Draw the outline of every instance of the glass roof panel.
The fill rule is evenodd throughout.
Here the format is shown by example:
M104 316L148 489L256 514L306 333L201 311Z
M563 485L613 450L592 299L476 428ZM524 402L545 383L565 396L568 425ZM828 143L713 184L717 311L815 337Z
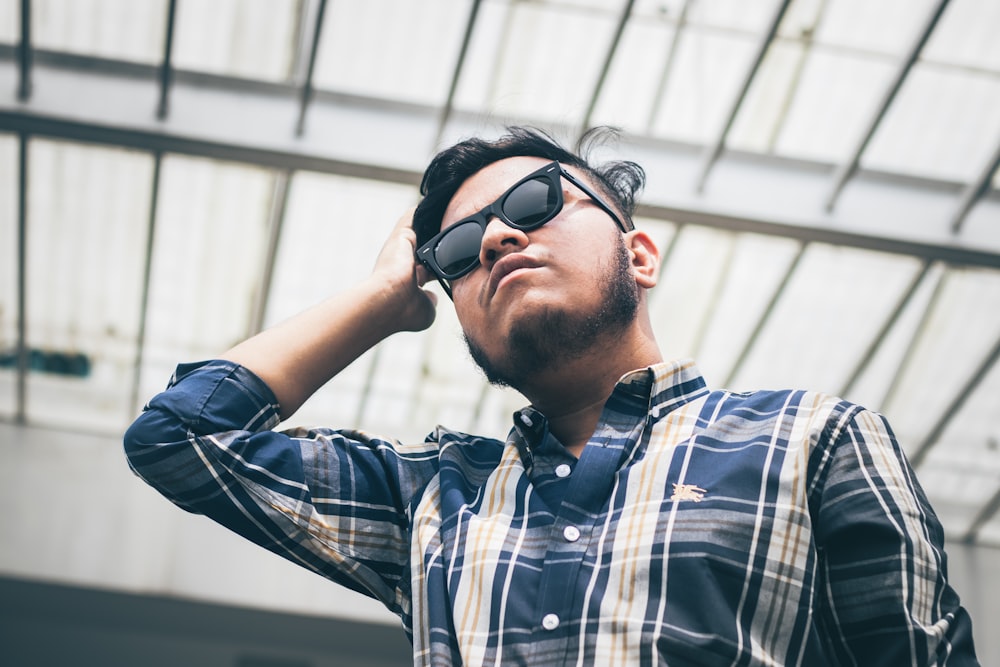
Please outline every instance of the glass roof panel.
M16 0L0 0L0 43L14 44L20 41L20 3Z
M167 0L150 0L142 2L131 0L33 0L31 7L31 38L33 47L87 55L153 64L161 62L163 57L167 12Z
M977 269L950 269L945 275L928 316L923 323L906 367L900 370L894 385L894 391L885 404L884 411L891 419L904 447L915 447L924 439L947 408L947 397L955 396L977 369L1000 335L1000 271Z
M12 417L16 408L15 385L16 351L18 340L18 288L17 284L18 266L18 211L17 207L20 178L18 166L19 142L16 136L5 134L0 136L0 389L0 416Z
M798 77L798 84L787 110L784 122L778 129L774 149L776 153L790 157L835 162L847 159L867 125L895 70L895 66L890 60L863 54L854 54L815 45L806 56Z
M336 291L359 281L370 273L376 256L400 215L417 201L417 189L407 186L306 172L296 172L291 179L281 239L277 252L264 326L270 326L310 307ZM359 426L364 406L362 402L376 354L369 352L312 397L295 417L294 423L337 424L343 426ZM386 358L394 359L394 352L386 352ZM400 345L408 344L403 336ZM396 344L394 338L386 343Z
M993 152L1000 132L1000 75L960 70L950 67L918 63L908 77L861 160L864 167L965 182L974 178Z
M614 126L637 133L646 133L650 122L650 114L658 97L658 92L669 76L670 51L676 32L673 25L658 17L650 18L639 16L633 18L626 26L622 40L613 60L601 94L594 111L592 124Z
M425 0L419 3L408 0L344 0L329 3L325 14L321 45L317 55L314 83L317 88L441 106L445 101L467 21L470 5L466 0Z
M561 4L487 1L483 4L470 45L467 63L456 92L456 107L508 116L573 124L580 122L592 94L617 21L618 9L600 12Z
M815 38L818 43L859 51L887 55L901 55L910 47L937 0L881 0L874 2L867 0L829 0L824 8L821 20L817 28Z
M283 81L291 78L299 27L299 8L301 3L295 0L213 0L209 2L178 2L172 60L175 68L202 71L260 80Z
M986 69L1000 73L1000 41L996 38L1000 30L1000 4L992 0L951 0L947 9L921 55L922 59L929 62L946 63L977 69Z
M120 428L130 414L130 394L133 382L150 203L153 161L149 155L121 150L33 139L29 143L28 172L27 328L33 371L28 378L27 418L66 427Z
M748 60L752 57L757 40L755 36L743 33L731 33L690 25L683 29L679 38L675 59L652 129L656 136L693 143L706 143L714 139L721 129L727 112L746 72Z
M744 364L734 378L732 388L745 389L805 386L834 394L838 393L870 342L880 329L918 268L917 260L874 252L817 244L808 247L781 295Z
M154 250L150 269L149 303L141 377L140 402L160 390L177 362L213 358L250 333L252 305L260 289L273 176L265 170L245 165L169 154L162 162L158 200Z
M1000 490L1000 412L997 408L1000 395L1000 363L995 363L980 387L960 409L918 470L920 478L936 511L950 514L948 524L963 533L954 537L962 537L983 506Z

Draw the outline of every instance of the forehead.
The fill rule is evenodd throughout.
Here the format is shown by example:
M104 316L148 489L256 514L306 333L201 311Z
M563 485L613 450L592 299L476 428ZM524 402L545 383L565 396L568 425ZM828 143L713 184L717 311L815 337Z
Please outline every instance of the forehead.
M477 212L494 201L509 188L520 179L552 161L544 158L525 156L519 156L503 159L488 165L471 176L458 188L448 204L442 219L442 228Z

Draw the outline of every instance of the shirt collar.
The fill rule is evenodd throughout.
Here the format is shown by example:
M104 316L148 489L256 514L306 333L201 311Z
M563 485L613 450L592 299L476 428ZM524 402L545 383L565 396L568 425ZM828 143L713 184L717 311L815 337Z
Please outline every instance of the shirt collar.
M696 365L692 360L681 359L657 364L630 372L621 377L608 400L605 410L606 417L614 414L648 415L651 421L656 421L669 412L708 393L707 386ZM533 449L544 445L550 439L545 437L548 432L547 420L543 414L529 405L513 414L514 428L513 434L523 449Z

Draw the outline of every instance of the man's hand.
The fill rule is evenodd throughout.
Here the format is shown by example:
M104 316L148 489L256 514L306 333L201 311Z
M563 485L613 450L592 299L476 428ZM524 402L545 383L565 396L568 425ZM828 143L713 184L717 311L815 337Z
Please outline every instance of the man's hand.
M287 418L322 385L383 339L400 331L417 331L429 328L435 317L436 295L422 288L431 276L415 259L415 233L412 228L412 210L400 219L377 258L372 274L362 282L334 295L313 307L231 348L221 357L243 365L253 371L272 389L280 404L282 417Z
M397 314L399 330L418 331L428 328L435 320L437 295L422 288L431 278L431 274L415 258L416 236L412 226L413 208L400 218L379 254L371 278L380 282L388 289L388 296Z

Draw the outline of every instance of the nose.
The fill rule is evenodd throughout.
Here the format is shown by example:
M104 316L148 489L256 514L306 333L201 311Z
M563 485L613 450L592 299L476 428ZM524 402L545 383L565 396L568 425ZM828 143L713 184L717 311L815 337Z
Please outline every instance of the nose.
M480 262L483 267L489 270L495 262L507 254L521 250L529 244L529 238L525 231L511 227L495 216L490 219L484 232L480 250Z

